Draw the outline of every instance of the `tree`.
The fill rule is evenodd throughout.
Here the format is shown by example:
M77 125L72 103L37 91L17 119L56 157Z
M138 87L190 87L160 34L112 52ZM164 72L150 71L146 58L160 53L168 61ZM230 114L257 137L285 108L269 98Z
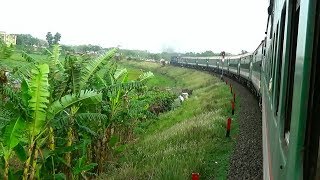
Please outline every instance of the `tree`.
M36 38L29 34L17 34L16 48L27 52L31 52L35 50L37 48L41 48L47 46L47 42L44 40Z
M53 40L53 44L59 44L59 42L61 38L61 35L58 31L54 36Z
M241 54L245 54L249 52L245 50L241 50Z
M33 37L29 34L18 34L17 37L16 43L17 45L26 46L31 46L35 44L36 44L36 38Z
M101 50L102 50L102 47L101 47L97 45L92 45L91 50L96 53Z
M71 53L75 53L75 51L73 47L71 46L65 45L61 45L61 49L63 54Z
M8 46L9 45L5 45L7 44L1 40L3 39L0 39L0 59L8 59L13 54L14 50L14 46L12 44Z
M53 44L53 41L54 39L51 32L48 32L46 36L46 39L48 43L48 44L50 48Z
M217 55L213 52L209 50L206 51L202 53L201 52L201 56L207 57L209 56L213 56Z

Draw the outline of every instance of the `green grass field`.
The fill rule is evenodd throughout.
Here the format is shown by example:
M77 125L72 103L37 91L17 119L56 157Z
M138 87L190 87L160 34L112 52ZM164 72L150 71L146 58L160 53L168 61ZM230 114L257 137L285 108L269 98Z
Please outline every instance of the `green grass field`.
M144 133L138 135L137 139L127 146L127 150L119 156L119 160L110 164L110 173L103 176L100 178L117 179L187 179L191 178L191 173L196 172L200 173L201 179L226 179L230 156L235 142L233 138L229 139L225 138L225 127L227 117L231 115L230 108L230 101L232 97L229 91L228 86L216 78L207 73L194 70L170 66L161 67L160 64L150 63L142 63L131 61L126 61L120 64L130 69L128 72L145 71L151 70L155 75L154 84L165 82L163 87L169 87L173 89L189 88L194 90L194 94L178 108L169 112L160 115L159 119L144 128L142 127ZM233 121L231 137L236 137L238 126L237 121Z
M28 62L21 56L21 52L15 51L12 56L8 59L0 59L0 67L4 67L10 69L10 70L14 68L15 67L21 67L28 64ZM36 61L40 62L49 63L45 61L47 61L48 57L47 55L31 54L29 55L34 58ZM62 59L63 59L63 57L59 58Z

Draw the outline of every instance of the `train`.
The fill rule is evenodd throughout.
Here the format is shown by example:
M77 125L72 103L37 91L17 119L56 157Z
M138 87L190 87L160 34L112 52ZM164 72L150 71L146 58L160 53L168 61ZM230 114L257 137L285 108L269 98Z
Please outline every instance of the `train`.
M254 52L234 56L198 57L175 56L171 58L170 64L187 67L197 68L212 71L223 76L228 76L247 86L258 99L260 103L262 112L263 156L263 178L274 180L315 179L320 179L320 150L319 146L320 124L320 0L269 0L267 28L266 29L265 36Z

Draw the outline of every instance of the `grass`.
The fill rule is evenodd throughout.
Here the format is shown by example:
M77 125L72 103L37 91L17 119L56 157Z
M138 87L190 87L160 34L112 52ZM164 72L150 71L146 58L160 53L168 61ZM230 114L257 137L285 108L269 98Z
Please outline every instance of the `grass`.
M19 67L27 64L28 62L23 59L21 55L21 53L14 52L12 56L8 59L0 59L0 67L5 67L9 69L11 69L15 67Z
M136 141L128 145L126 151L120 155L118 162L114 163L110 163L109 173L101 178L114 179L190 179L192 171L200 173L201 179L226 179L230 156L235 142L234 138L225 138L225 133L226 119L231 115L230 104L232 96L227 85L207 73L188 69L169 66L162 67L158 64L152 63L141 63L140 62L125 62L125 66L131 69L137 69L150 70L156 74L160 74L171 80L174 84L168 83L171 87L176 89L187 88L193 89L194 93L191 98L184 102L182 106L172 111L160 115L159 119L144 129L144 133L138 135ZM236 137L238 126L237 121L233 121L231 136Z
M28 64L28 63L22 56L21 52L17 51L15 51L10 58L6 59L0 59L0 67L4 67L10 70L11 70L15 67L21 67ZM48 63L47 61L48 57L47 55L33 54L29 54L30 56L34 58L37 62ZM63 59L63 57L60 57L60 59Z
M154 74L155 77L151 79L147 82L147 85L152 86L165 88L168 87L174 87L176 84L175 80L171 78L171 77L164 74L159 71L155 71L155 69L151 68L149 70L151 70ZM148 68L141 66L138 65L140 64L130 64L121 62L120 65L128 70L128 74L129 80L133 80L137 79L140 75L148 70Z

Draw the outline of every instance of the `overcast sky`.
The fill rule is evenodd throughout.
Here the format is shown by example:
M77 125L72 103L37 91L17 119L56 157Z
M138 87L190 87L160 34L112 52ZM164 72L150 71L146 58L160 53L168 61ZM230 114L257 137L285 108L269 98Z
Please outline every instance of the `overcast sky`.
M211 50L215 52L225 51L233 53L238 53L243 49L249 51L253 51L259 44L263 38L266 25L268 0L1 0L0 20L0 31L5 31L8 33L27 33L45 40L45 36L48 31L53 33L58 32L62 34L61 43L73 45L78 44L96 44L105 47L116 46L120 45L123 48L147 50L153 52L160 52L167 48L172 48L177 52L184 52L188 51L199 52L207 50Z

